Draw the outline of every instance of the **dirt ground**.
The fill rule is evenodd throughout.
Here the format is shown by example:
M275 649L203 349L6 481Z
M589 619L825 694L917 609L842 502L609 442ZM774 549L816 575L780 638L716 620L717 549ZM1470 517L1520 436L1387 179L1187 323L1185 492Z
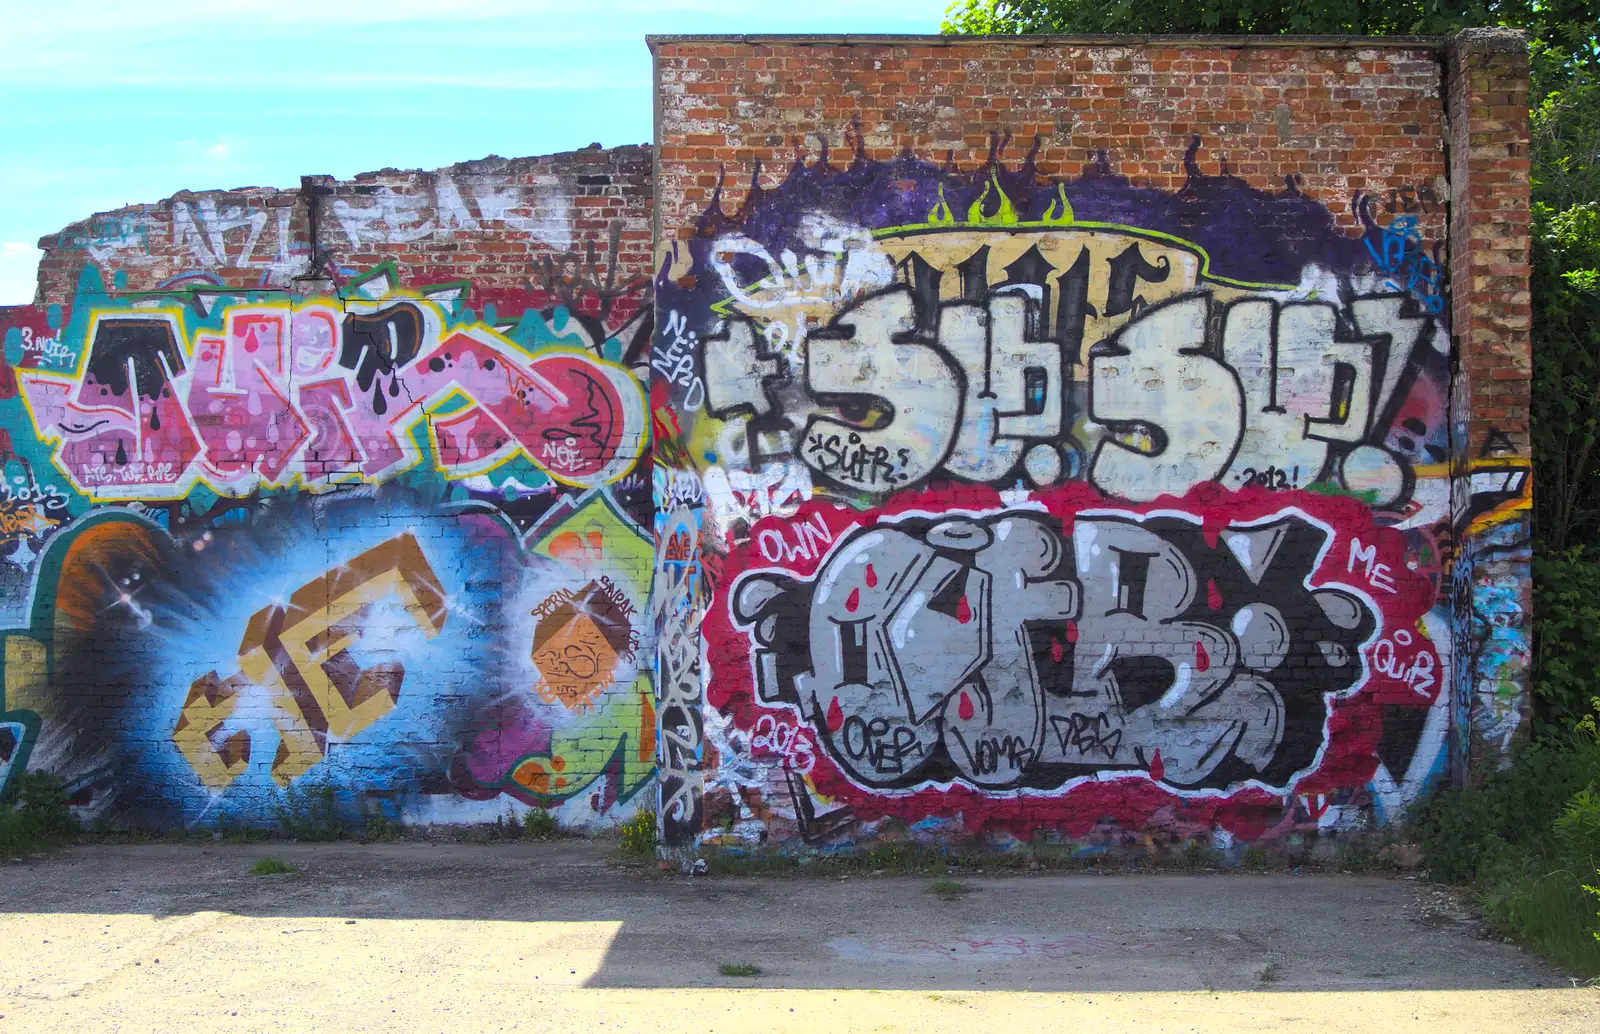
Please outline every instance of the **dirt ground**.
M603 844L327 844L87 846L0 869L0 1031L345 1031L954 1031L1014 1027L1106 1031L1600 1031L1600 989L1580 987L1511 944L1482 937L1472 916L1422 882L1389 877L1273 874L961 874L966 892L942 898L925 876L689 877L618 864ZM249 865L268 853L298 867L292 874L252 876ZM757 966L758 976L723 976L723 965Z

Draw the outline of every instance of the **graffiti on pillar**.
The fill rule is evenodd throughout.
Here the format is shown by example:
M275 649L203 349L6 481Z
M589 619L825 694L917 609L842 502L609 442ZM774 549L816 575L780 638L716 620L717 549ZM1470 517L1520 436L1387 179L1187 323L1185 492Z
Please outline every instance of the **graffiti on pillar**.
M700 544L702 501L697 478L657 467L655 490L657 509L652 617L657 644L656 672L660 726L658 754L658 835L668 849L694 845L702 820L705 752L702 710L702 626L707 597Z

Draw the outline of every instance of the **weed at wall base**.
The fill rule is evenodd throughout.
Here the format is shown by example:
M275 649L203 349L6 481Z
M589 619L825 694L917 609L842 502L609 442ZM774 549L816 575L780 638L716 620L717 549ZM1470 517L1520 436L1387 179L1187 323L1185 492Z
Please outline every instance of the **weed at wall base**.
M544 840L554 839L560 835L561 831L557 822L551 813L539 808L534 808L527 812L522 821L522 835L525 839Z
M77 829L67 805L63 783L46 773L30 772L21 776L0 802L0 859L11 858L59 846L71 838Z
M641 810L632 817L618 826L619 838L619 854L625 858L637 861L647 861L655 857L657 842L655 814L651 811Z
M1600 915L1586 885L1600 863L1600 740L1581 731L1566 739L1525 745L1510 768L1489 776L1482 786L1462 792L1441 791L1419 813L1416 829L1432 878L1443 882L1470 885L1476 893L1490 928L1515 938L1559 966L1583 977L1600 977Z
M367 820L362 838L365 842L376 843L397 841L404 838L404 832L401 824L390 819L384 813L379 812L369 816Z
M308 841L329 841L339 839L344 830L337 816L334 786L330 784L300 788L290 785L273 807L280 833L286 839Z

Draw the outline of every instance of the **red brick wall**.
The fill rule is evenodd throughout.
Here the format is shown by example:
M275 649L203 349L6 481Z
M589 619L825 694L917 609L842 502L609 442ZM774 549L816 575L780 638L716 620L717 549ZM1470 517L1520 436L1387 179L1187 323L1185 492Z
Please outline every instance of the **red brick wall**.
M470 281L481 295L530 290L556 298L629 298L634 309L649 287L651 150L647 147L619 147L509 160L491 158L430 172L388 170L363 174L346 183L309 176L301 193L319 198L318 239L322 269L363 268L392 261L407 283Z
M668 238L688 234L726 169L723 207L732 212L759 161L765 185L776 184L799 154L815 159L825 137L842 165L852 160L840 137L855 123L867 159L892 159L908 148L919 157L968 167L986 160L995 132L1013 137L1007 157L1015 161L1039 138L1038 166L1052 175L1074 178L1104 150L1116 171L1156 189L1175 190L1185 182L1184 155L1192 136L1202 137L1207 172L1225 167L1257 188L1279 189L1288 177L1355 228L1348 209L1353 194L1411 187L1436 189L1445 172L1439 62L1432 49L1421 46L1205 46L1200 44L1089 46L1024 42L973 45L944 40L902 45L755 44L663 41L655 46L661 119L657 191L662 229Z
M134 205L90 217L40 239L38 245L44 252L39 267L36 300L40 305L69 302L77 290L79 274L86 264L105 269L128 291L149 291L193 281L245 288L288 288L291 278L305 268L309 227L297 191L254 187L223 191L183 191L159 203Z
M854 40L657 38L657 318L653 365L660 509L673 511L658 544L684 590L661 594L663 704L704 713L671 722L693 746L662 760L663 834L676 849L777 841L815 846L898 838L1091 841L1102 846L1324 842L1391 822L1425 792L1480 710L1514 731L1525 695L1516 648L1456 619L1506 585L1525 591L1526 569L1461 582L1456 542L1527 505L1506 483L1452 474L1455 339L1469 370L1496 346L1505 360L1526 328L1525 168L1490 155L1526 137L1514 47L1465 37L1451 51L1442 40ZM1515 361L1469 402L1526 415ZM1467 67L1468 101L1445 96L1448 62ZM1462 672L1493 662L1499 682L1468 692ZM1464 198L1475 220L1514 219L1491 233L1462 224ZM704 656L667 644L704 637ZM1472 111L1447 123L1447 101Z

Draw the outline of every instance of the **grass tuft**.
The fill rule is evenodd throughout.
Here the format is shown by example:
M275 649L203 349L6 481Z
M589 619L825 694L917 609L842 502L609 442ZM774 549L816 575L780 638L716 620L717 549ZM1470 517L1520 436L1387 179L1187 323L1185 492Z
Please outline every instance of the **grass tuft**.
M296 871L296 867L279 858L271 856L265 856L255 860L249 871L251 875L274 875L292 873Z
M761 967L748 963L724 963L719 966L719 971L722 976L747 978L759 976L762 972Z
M44 772L29 772L20 776L0 801L0 859L13 858L61 846L70 840L78 830L67 805L64 784Z
M970 892L970 888L964 884L953 880L940 880L934 882L927 888L927 892L933 894L943 901L958 901L966 894Z

